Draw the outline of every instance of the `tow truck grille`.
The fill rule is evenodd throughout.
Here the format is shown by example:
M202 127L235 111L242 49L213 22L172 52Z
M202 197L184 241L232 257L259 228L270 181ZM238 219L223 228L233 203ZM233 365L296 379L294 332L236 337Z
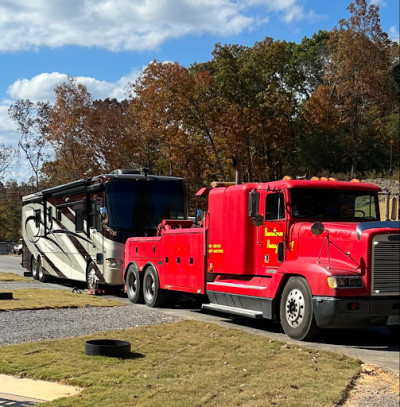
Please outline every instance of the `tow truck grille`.
M373 238L372 245L372 295L398 295L400 292L400 244L399 235L378 235Z

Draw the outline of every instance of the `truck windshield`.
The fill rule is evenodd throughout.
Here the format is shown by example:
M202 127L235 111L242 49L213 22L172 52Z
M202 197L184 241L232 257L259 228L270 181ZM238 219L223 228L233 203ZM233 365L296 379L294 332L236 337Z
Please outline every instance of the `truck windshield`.
M373 192L363 191L326 189L294 189L290 190L292 213L295 218L316 218L328 220L347 220L351 221L370 220L379 220L379 214L378 199L376 193Z
M156 234L157 227L162 219L186 219L185 195L184 186L182 181L159 181L155 180L149 181L141 180L129 181L115 180L106 184L106 202L108 214L108 225L113 229L126 231L130 231L133 236L152 236Z

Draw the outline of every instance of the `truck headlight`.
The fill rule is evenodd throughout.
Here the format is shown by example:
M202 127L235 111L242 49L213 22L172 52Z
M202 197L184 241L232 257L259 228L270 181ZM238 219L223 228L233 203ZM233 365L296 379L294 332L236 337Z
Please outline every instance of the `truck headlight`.
M119 268L123 266L124 260L113 258L107 258L106 261L106 265L111 268Z
M363 281L361 277L357 276L331 276L327 278L327 283L330 288L359 288L363 287Z

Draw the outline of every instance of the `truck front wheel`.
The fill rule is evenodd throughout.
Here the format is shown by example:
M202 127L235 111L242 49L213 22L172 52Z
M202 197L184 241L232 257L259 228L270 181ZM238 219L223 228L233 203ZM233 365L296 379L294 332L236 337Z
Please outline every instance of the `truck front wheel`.
M144 301L143 293L140 275L138 268L135 264L129 265L126 277L126 289L127 295L129 299L132 303L143 303Z
M166 292L160 289L159 285L159 281L157 273L153 266L149 266L146 270L144 275L143 282L143 293L145 302L147 306L152 307L161 307L165 303L166 297Z
M290 278L283 291L280 306L280 315L281 323L285 333L292 339L301 340L308 340L314 337L318 332L318 328L313 314L312 297L310 289L305 279L297 277Z

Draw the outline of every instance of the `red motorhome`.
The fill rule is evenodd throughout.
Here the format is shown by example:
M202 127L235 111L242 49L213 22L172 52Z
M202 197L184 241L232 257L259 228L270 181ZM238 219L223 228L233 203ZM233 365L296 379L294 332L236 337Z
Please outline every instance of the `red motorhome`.
M379 186L361 182L342 182L334 179L304 180L285 179L281 181L235 185L218 184L201 190L196 195L208 198L208 210L195 222L188 220L163 220L155 237L128 239L125 246L124 279L128 297L134 303L144 301L150 308L163 305L169 291L173 291L207 295L209 301L203 308L256 318L280 321L287 336L300 340L310 339L322 328L347 328L374 326L388 326L392 333L398 335L400 326L400 275L399 271L400 235L400 223L391 221L380 222L378 199Z

